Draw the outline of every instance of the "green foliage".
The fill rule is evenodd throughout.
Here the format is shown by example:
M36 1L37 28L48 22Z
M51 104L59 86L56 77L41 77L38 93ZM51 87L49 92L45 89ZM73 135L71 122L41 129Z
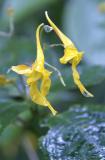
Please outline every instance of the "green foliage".
M28 108L29 110L30 104L27 102L21 102L9 101L11 102L6 102L0 103L0 123L1 129L0 127L0 132L6 127L10 124L14 122L16 119L16 118L19 114L20 113L27 110Z
M14 113L15 118L12 117L12 119L10 116L9 121L11 120L12 121L7 124L9 125L5 125L5 127L3 131L1 132L0 139L0 147L9 147L9 144L10 146L12 142L12 146L14 141L14 144L16 140L17 142L20 135L21 136L25 128L25 124L26 126L28 122L29 124L29 121L33 118L32 113L32 112L28 110L27 111L25 107L25 111L22 112L22 110L20 114L17 112L17 116L18 114L17 119L15 114ZM5 117L6 118L5 121L6 123L8 119ZM2 122L2 126L4 126L3 124ZM20 106L23 107L25 106Z
M4 64L4 60L5 62L5 69L7 69L13 65L19 64L22 63L26 63L30 64L32 60L32 58L34 59L36 55L35 50L35 46L33 41L29 39L25 38L23 38L15 37L11 39L7 42L6 40L6 42L2 48L0 50L1 54L0 55L0 63L2 67ZM8 54L8 59L6 59L6 57Z
M39 10L45 6L52 3L53 4L55 0L51 1L47 0L39 0L41 1L37 0L33 0L27 1L29 0L24 0L21 2L17 0L13 1L15 0L12 0L11 3L11 4L14 8L15 12L15 21L19 21L30 15L32 15L34 12ZM7 4L10 2L7 0L6 3Z
M105 113L105 69L105 44L104 46L105 38L105 14L99 8L100 3L104 1L95 0L91 1L83 0L75 1L67 0L69 1L57 0L25 0L21 1L17 0L0 0L0 31L4 31L8 34L9 28L9 16L6 15L7 6L13 6L14 10L14 28L15 26L14 34L10 37L3 37L0 32L0 74L5 74L7 77L16 79L15 83L4 87L0 85L0 155L2 160L6 160L10 158L12 160L18 159L22 160L29 156L25 150L24 146L22 145L22 141L27 131L32 133L36 139L41 137L40 144L41 149L39 151L39 159L52 160L70 160L97 160L104 159L105 155L104 149L105 145L104 139L105 139L104 133ZM71 66L69 65L62 65L59 63L59 59L63 54L63 47L57 47L50 48L49 45L53 43L59 43L53 32L49 33L42 31L41 36L42 43L44 49L44 42L46 47L44 51L46 62L58 68L62 74L67 87L63 87L55 71L52 75L52 86L51 91L48 97L52 104L58 112L58 115L54 117L49 117L48 109L43 107L37 106L28 99L27 94L27 87L24 79L11 72L7 74L8 69L13 65L24 64L30 65L34 62L36 55L35 31L38 25L43 22L47 24L44 15L44 10L48 10L51 17L57 25L72 40L79 49L79 50L84 52L84 58L82 62L78 67L78 72L79 70L81 80L88 90L92 92L95 96L93 99L84 97L80 93L73 81ZM37 149L37 143L33 146L33 138L31 142L35 152ZM1 156L2 154L6 156L7 154L7 158ZM19 152L14 149L20 148ZM53 70L46 66L49 70ZM29 146L26 141L26 146ZM21 147L17 145L20 143ZM79 104L76 107L75 104ZM12 158L11 155L15 155Z
M71 108L66 112L62 113L55 117L47 119L45 123L45 126L50 128L46 136L43 137L40 141L40 148L43 154L44 160L52 160L50 159L56 160L60 159L64 160L68 159L72 160L76 159L76 160L80 159L93 160L100 160L100 158L104 158L105 157L105 153L104 149L105 145L104 137L105 139L104 130L104 125L105 125L104 121L105 117L105 113L104 112L100 112L100 108L102 109L101 110L105 111L105 107L101 106L81 106L83 107L77 106L73 106L73 108ZM42 159L42 156L39 158Z

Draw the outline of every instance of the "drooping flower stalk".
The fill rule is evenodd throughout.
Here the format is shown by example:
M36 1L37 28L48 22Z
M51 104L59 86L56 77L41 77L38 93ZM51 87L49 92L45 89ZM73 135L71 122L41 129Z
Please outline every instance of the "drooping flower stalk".
M36 38L37 52L37 56L34 63L33 63L31 67L26 65L24 65L12 66L11 69L15 72L19 74L25 75L26 77L26 82L29 87L30 95L33 102L37 104L42 106L47 107L51 110L51 111L54 116L57 112L51 105L49 101L48 101L46 97L49 92L49 91L51 84L51 80L50 78L51 72L46 69L45 70L44 64L45 62L43 50L40 41L40 31L44 24L40 24L42 25L39 25L36 31ZM39 87L39 85L40 81L41 83Z
M64 53L63 57L60 58L60 62L63 64L65 64L70 63L72 66L72 71L74 82L78 87L80 91L84 96L89 97L93 97L93 95L89 92L87 90L84 86L80 80L80 78L79 74L77 70L77 66L80 62L83 56L83 52L79 52L77 48L75 46L73 42L61 31L60 30L53 22L49 17L47 11L45 13L46 18L48 21L48 22L55 32L60 39L64 47Z

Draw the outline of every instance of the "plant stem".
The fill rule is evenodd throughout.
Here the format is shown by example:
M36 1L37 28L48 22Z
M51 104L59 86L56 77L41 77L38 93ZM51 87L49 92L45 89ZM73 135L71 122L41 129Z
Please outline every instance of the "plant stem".
M46 62L45 61L45 65L46 65L51 68L56 72L57 72L59 78L63 86L65 87L66 85L64 81L63 77L60 71L55 67Z

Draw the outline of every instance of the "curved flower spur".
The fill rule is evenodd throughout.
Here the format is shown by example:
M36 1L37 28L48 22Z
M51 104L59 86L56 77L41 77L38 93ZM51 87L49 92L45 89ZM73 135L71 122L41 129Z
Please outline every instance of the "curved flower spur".
M46 69L45 70L44 63L45 63L43 51L40 42L40 31L44 24L40 24L37 29L36 31L36 35L37 51L37 57L35 61L32 65L31 67L26 65L24 65L12 66L11 69L12 70L17 73L23 75L25 75L27 79L26 82L28 84L31 98L33 102L39 105L47 107L51 110L51 111L54 116L57 112L51 105L47 99L46 98L47 95L49 91L51 84L51 80L50 78L51 72ZM40 88L39 90L39 85L41 79L41 83Z
M62 64L71 63L72 67L72 71L74 82L78 87L80 91L84 96L89 97L93 97L93 95L89 92L87 90L82 83L81 83L79 74L76 68L79 63L81 60L83 56L83 52L79 52L75 46L69 38L60 31L60 30L53 22L49 17L47 11L45 13L46 18L50 25L53 29L62 42L64 47L64 55L61 59L60 57L60 61Z

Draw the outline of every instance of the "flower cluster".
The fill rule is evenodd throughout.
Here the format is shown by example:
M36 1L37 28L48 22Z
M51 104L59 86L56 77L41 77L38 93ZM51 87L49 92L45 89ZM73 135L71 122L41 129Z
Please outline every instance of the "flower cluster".
M51 105L49 101L47 100L46 96L48 95L51 84L51 77L50 79L51 72L45 68L45 60L43 51L40 40L40 32L42 27L44 27L44 24L40 24L37 28L36 33L36 38L37 52L37 56L35 61L31 66L23 65L12 66L11 69L12 70L18 74L24 75L26 78L26 82L29 87L30 95L33 102L39 105L47 107L51 110L51 111L54 116L57 112ZM72 67L73 76L75 84L77 85L80 90L82 94L88 97L93 97L93 95L85 89L84 85L81 83L79 74L76 68L83 56L83 52L79 52L75 46L69 38L64 35L52 21L49 17L47 12L45 12L45 15L51 27L51 29L53 29L62 42L62 44L64 48L64 55L61 59L60 57L60 61L62 64L71 63Z

